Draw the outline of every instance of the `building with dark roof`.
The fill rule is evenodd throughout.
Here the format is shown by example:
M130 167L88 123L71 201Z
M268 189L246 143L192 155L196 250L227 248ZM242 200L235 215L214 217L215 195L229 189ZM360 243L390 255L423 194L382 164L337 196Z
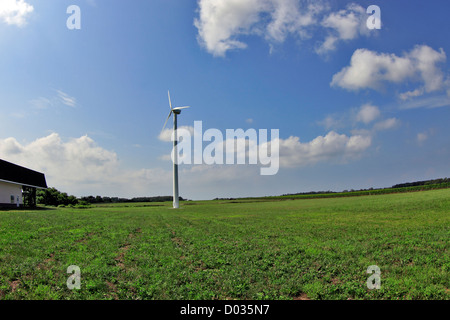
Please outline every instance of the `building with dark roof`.
M46 189L47 187L46 179L44 174L0 159L0 207L13 207L24 206L24 201L27 206L36 206L36 189Z

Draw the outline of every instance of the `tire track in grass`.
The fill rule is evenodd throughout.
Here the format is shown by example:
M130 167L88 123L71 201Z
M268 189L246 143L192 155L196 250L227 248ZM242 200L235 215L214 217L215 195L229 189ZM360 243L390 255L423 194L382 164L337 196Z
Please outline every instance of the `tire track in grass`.
M49 264L50 264L55 261L55 254L53 253L51 253L48 258L44 259L42 262L37 265L36 269L39 270L48 270L49 268Z
M95 233L94 232L90 232L87 234L82 238L75 241L75 243L78 243L87 244L88 240L90 240L93 235L95 235Z
M52 264L55 260L55 255L56 254L52 253L50 255L41 262L36 265L36 270L40 272L44 271L51 270L51 268L50 264ZM9 281L10 291L11 295L18 291L22 286L23 288L24 282L20 279L14 279L16 280ZM25 280L29 280L33 278L34 277L31 273L27 273L22 277L21 275L21 278Z
M192 251L182 238L178 237L176 232L172 227L172 226L166 223L166 227L167 227L171 235L171 240L174 245L176 248L180 248L182 251L179 258L180 260L184 260L188 268L193 268L194 272L200 272L208 269L205 263L205 262L200 259L195 263L191 259L187 259L187 255L192 255Z
M227 252L232 249L227 248L228 243L222 239L213 231L221 228L217 226L217 222L213 220L206 222L202 219L199 221L179 216L177 221L182 221L182 225L176 225L180 227L180 232L173 230L176 229L166 222L167 231L175 248L181 249L179 256L180 261L184 264L184 269L189 273L189 285L193 287L193 291L189 293L191 297L200 294L205 299L227 299L232 300L237 298L232 296L228 290L224 290L224 283L229 277L227 273L232 262L225 257ZM210 292L210 297L204 294ZM221 257L216 257L218 253ZM214 227L210 226L213 222ZM214 258L210 257L214 254ZM202 293L196 293L197 291Z
M124 258L127 252L131 246L131 242L137 235L138 234L142 233L142 229L141 228L137 228L132 232L128 235L126 242L119 248L119 253L116 257L115 260L120 268L125 270L126 268L125 267Z
M120 246L118 254L114 259L116 261L116 265L123 271L128 271L125 263L125 256L129 250L132 245L132 241L142 233L142 228L137 228L130 233L129 233L125 242ZM106 284L108 289L109 294L111 295L114 300L120 300L118 295L119 291L116 284L110 281L106 280ZM125 282L119 280L125 280L121 271L118 277L119 282Z

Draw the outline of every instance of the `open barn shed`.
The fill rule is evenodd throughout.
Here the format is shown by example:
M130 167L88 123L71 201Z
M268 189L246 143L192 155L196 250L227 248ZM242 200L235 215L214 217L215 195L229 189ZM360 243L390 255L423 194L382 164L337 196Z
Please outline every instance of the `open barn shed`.
M44 174L3 160L0 159L0 207L16 207L27 206L32 207L36 206L36 189L46 189L47 187L45 176Z

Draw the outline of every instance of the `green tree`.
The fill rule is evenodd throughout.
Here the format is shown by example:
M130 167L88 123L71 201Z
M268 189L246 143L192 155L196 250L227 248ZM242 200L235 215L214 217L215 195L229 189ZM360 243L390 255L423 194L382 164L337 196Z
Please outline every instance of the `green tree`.
M74 195L69 196L66 192L62 193L53 187L48 189L38 190L36 194L37 203L50 206L67 205L71 204L75 206L78 202L78 200Z

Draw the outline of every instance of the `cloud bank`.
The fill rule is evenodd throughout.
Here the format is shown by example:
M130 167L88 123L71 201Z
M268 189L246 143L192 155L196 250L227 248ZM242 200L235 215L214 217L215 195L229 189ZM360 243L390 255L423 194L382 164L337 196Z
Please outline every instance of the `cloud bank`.
M38 171L45 173L48 185L79 196L92 194L106 196L121 196L160 195L161 187L170 184L171 174L159 168L151 169L128 170L122 167L117 154L101 147L90 137L84 136L64 141L56 132L27 144L21 144L14 138L0 139L0 158L29 168Z
M92 194L106 196L124 196L161 195L164 189L170 195L172 176L171 169L152 168L130 169L124 168L115 152L103 148L87 135L65 141L56 132L29 143L22 144L12 137L0 140L0 158L46 174L48 185L79 196ZM279 139L280 151L280 167L290 168L316 164L320 162L343 163L360 158L371 144L371 136L355 135L349 136L331 131L327 135L318 137L309 142L301 142L298 137L290 137L286 139ZM259 176L259 165L249 165L247 160L245 165L194 165L184 167L185 178L193 186L209 182L214 184L222 181L231 181L235 184L240 183L251 175ZM237 148L233 151L238 155L244 152L248 156L256 147L263 148L270 148L269 143L257 146L256 142L252 141L246 144L250 148L246 151Z
M314 29L318 29L326 33L326 39L316 47L316 52L322 54L335 50L339 41L346 41L354 39L362 35L370 34L365 26L365 22L368 17L364 9L359 5L354 3L347 5L346 9L329 13L329 5L324 1L286 0L198 0L198 7L199 16L193 21L198 30L198 41L207 51L215 56L224 57L228 51L248 48L243 39L247 36L252 35L262 37L271 44L284 42L289 35L301 40L311 39Z

